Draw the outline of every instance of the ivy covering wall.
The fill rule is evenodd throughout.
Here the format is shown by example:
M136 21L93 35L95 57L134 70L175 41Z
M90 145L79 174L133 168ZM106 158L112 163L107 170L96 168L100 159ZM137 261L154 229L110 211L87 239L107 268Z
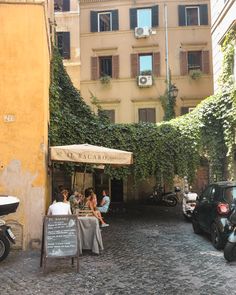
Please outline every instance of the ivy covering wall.
M75 89L63 66L62 61L56 49L52 61L52 75L50 91L50 145L58 145L87 143L132 151L134 155L134 165L128 168L114 169L106 166L106 173L113 177L125 177L128 173L133 174L136 180L144 179L154 175L158 181L172 182L175 175L182 177L187 175L190 180L193 180L201 158L207 158L210 166L211 177L220 180L232 178L232 169L236 116L235 104L236 100L236 91L232 73L232 68L234 52L233 34L229 33L223 45L224 60L223 69L220 81L220 90L214 95L204 100L190 113L167 122L163 122L156 124L147 123L129 124L111 124L101 111L98 116L91 111L82 98L79 91Z

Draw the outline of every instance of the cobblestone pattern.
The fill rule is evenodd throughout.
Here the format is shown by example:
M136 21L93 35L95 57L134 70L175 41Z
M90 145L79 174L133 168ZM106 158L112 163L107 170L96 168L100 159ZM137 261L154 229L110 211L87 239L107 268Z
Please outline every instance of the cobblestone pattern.
M80 271L78 275L68 259L52 260L48 265L46 275L39 267L40 254L38 251L24 252L12 251L7 259L0 264L0 294L18 294L48 294L67 295L71 294L90 295L107 295L132 294L143 295L148 294L185 295L213 295L236 294L236 282L235 278L236 268L236 263L227 263L223 256L223 252L214 249L207 236L198 236L193 233L191 223L185 221L181 214L180 207L173 208L159 207L145 207L143 210L138 210L131 214L126 213L119 216L109 217L110 227L102 229L103 240L105 249L101 255L93 255L89 252L84 253L80 260Z

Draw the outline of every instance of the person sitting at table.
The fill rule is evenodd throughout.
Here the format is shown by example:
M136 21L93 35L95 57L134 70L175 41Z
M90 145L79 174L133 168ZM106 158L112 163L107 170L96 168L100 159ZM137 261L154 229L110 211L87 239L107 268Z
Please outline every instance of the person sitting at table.
M69 203L68 199L69 195L69 191L67 189L63 189L61 192L61 194L62 194L64 198L63 202L68 203Z
M84 206L82 205L84 200L82 199L84 199L82 194L76 190L75 190L73 194L70 196L69 200L73 214L77 211L75 210L78 209Z
M109 209L110 203L110 198L107 194L106 190L104 189L102 192L103 197L101 201L100 206L97 207L98 210L102 213L107 213Z
M51 205L50 205L48 210L47 215L68 215L72 214L71 212L70 205L69 203L65 203L64 201L64 197L60 192L56 197L56 202Z
M88 195L87 196L88 192L87 193L86 202L84 208L84 210L88 209L88 210L90 209L95 217L101 222L101 227L106 227L110 225L106 223L105 223L101 215L101 212L97 210L96 206L97 204L97 199L96 195L93 191L89 191L90 195Z

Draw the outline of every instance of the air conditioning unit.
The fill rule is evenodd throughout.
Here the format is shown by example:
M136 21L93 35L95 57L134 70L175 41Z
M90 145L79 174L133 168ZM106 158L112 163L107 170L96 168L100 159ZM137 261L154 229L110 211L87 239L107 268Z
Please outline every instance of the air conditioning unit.
M150 36L151 32L151 29L148 27L136 27L135 30L135 37L138 38L146 38L146 37Z
M148 87L152 86L153 82L152 77L151 75L141 75L139 76L138 77L138 86L141 87Z

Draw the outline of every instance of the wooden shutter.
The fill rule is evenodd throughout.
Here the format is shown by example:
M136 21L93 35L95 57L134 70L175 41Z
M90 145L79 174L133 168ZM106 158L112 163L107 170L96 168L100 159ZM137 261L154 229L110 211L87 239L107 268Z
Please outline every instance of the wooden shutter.
M70 11L70 0L63 0L62 7L62 11Z
M155 108L148 108L147 111L147 118L146 122L155 123L156 123L156 113Z
M181 107L181 115L183 115L189 113L189 107Z
M210 62L209 55L209 51L202 51L202 72L205 74L209 74L210 72Z
M154 52L153 55L153 74L156 76L160 76L160 52Z
M70 32L63 32L63 58L66 59L70 59Z
M145 122L156 123L156 112L155 108L142 108L138 110L139 120L139 122Z
M180 54L180 73L181 77L183 75L187 75L188 73L187 55L187 52L183 51L181 51Z
M114 55L113 57L112 55L112 78L117 79L119 78L119 57L118 55Z
M179 22L179 26L186 26L185 13L185 6L183 5L178 5L178 12Z
M157 27L159 24L159 10L158 5L154 6L152 8L152 27Z
M98 32L98 21L97 12L95 11L91 11L90 14L90 28L91 32Z
M208 8L207 4L204 4L199 6L200 8L200 25L208 25Z
M113 10L112 13L112 31L120 30L119 29L119 19L118 10Z
M136 78L137 74L138 76L139 65L138 54L131 54L131 78Z
M135 8L131 8L130 11L130 28L131 30L136 28L134 27L137 27L137 9Z
M91 80L97 80L99 78L98 67L98 57L91 57Z

